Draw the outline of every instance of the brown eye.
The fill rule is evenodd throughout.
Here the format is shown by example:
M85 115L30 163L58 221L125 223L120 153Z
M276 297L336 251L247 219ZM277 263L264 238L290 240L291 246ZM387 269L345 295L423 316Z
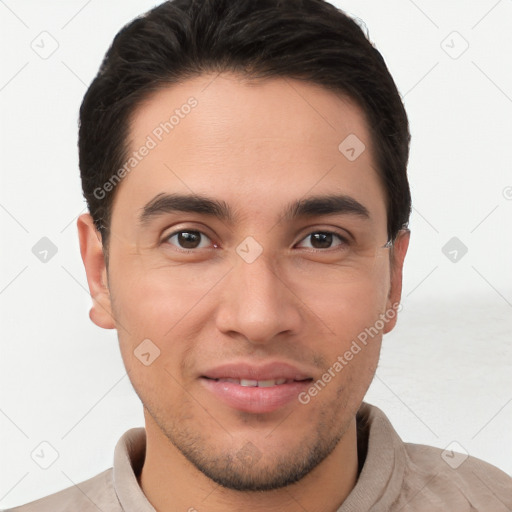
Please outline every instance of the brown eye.
M208 247L211 242L209 238L202 233L198 231L193 231L184 230L171 234L167 239L168 243L182 249L186 249L188 250Z
M330 233L315 233L311 235L311 245L315 248L327 248L331 247L333 239L333 235Z
M329 232L314 232L306 236L299 244L299 246L307 248L318 249L328 249L342 245L346 244L347 242L344 238L339 235L335 233Z

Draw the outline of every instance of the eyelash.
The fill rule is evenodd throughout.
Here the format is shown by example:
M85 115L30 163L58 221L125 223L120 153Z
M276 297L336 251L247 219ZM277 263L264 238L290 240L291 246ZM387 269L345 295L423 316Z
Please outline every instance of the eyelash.
M201 231L197 230L193 230L181 229L170 234L163 239L163 243L169 243L169 245L173 245L179 251L188 253L197 252L198 250L197 248L191 249L187 249L170 243L170 239L182 233L199 233L203 237L205 237L210 240L210 237ZM218 247L218 245L214 243L213 245L214 249Z
M315 231L311 231L297 243L301 243L309 237L315 234L332 235L340 240L340 244L325 249L311 248L306 248L310 251L315 252L325 252L334 249L339 246L346 246L350 244L350 242L347 237L345 237L338 233L328 230L317 230ZM200 248L188 249L180 247L177 245L170 243L170 239L182 233L197 233L204 237L211 239L206 234L199 230L188 229L180 229L182 230L175 231L165 237L162 242L174 246L178 250L182 252L189 253L197 252ZM213 248L218 248L218 244L213 243Z
M325 249L312 247L307 249L311 251L318 252L325 252L330 250L334 250L340 246L345 246L349 245L349 240L345 237L333 231L325 230L320 230L316 231L313 231L309 233L298 242L301 243L309 237L315 234L330 235L337 238L340 242L339 244Z

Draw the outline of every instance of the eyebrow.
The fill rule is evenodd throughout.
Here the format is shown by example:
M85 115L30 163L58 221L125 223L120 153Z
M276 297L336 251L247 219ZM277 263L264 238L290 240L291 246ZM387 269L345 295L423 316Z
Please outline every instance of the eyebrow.
M189 194L167 194L161 193L156 196L143 207L139 216L139 223L143 226L147 225L151 220L166 214L181 212L195 213L219 218L221 220L233 223L237 216L226 202L199 195ZM345 195L322 195L300 199L289 204L285 208L281 219L289 221L298 218L307 218L317 216L343 214L354 215L366 219L371 218L368 209L352 197Z
M167 194L161 193L156 196L143 207L139 217L139 223L146 226L152 219L169 213L182 212L196 213L219 218L219 219L232 222L234 216L229 206L225 202L197 195Z
M285 212L283 218L286 220L291 220L295 218L310 217L326 215L346 214L353 215L366 219L370 219L370 214L367 208L362 204L350 196L344 195L328 195L326 196L315 196L302 199L292 203L285 208Z

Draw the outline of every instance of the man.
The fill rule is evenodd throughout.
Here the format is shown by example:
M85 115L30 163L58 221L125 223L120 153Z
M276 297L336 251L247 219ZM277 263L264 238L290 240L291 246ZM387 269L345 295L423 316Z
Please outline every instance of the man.
M14 510L24 511L235 511L248 509L286 511L506 511L512 509L512 479L495 467L470 457L454 470L444 461L438 448L403 443L382 411L362 401L377 368L382 336L394 327L400 303L402 268L409 241L410 195L406 172L410 136L405 111L386 65L355 22L323 0L178 0L164 3L125 27L116 37L81 106L79 147L82 182L90 213L78 219L81 252L93 301L90 317L99 327L117 329L122 356L132 383L144 406L145 428L129 430L115 449L114 467L78 485Z

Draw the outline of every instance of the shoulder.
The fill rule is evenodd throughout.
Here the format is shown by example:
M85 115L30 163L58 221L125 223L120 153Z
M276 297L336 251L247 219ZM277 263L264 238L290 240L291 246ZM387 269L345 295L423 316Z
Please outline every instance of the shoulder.
M114 490L112 468L111 468L87 480L67 488L56 493L29 503L4 511L5 512L67 512L71 510L79 510L82 512L98 512L98 510L105 512L123 512Z
M468 511L479 510L486 511L507 512L512 509L512 478L496 467L477 458L461 453L429 446L409 443L404 443L407 461L405 467L403 487L407 501L411 504L415 502L429 504L431 510L441 510L448 504L452 505L452 510Z

